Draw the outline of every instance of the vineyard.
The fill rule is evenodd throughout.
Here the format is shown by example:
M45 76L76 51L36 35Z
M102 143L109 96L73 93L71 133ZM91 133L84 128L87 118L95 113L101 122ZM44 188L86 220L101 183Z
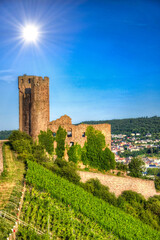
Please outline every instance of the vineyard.
M21 215L21 219L25 222L31 225L27 228L21 226L17 235L17 239L26 239L28 234L31 235L36 233L29 231L25 231L34 226L38 230L42 232L39 237L41 240L43 234L43 239L48 236L51 239L77 239L81 240L90 239L108 239L112 240L117 238L110 234L96 223L85 216L79 212L71 208L70 205L67 206L60 201L56 199L52 199L49 194L45 193L41 193L34 189L28 188L26 192L23 206Z
M154 240L152 239L159 240L160 238L160 233L155 230L151 229L148 225L144 224L140 221L126 214L117 208L110 205L102 200L95 197L89 193L85 192L81 187L77 186L62 178L54 174L50 171L46 169L34 162L28 161L27 182L37 189L49 193L52 198L56 198L57 200L62 202L66 207L69 205L68 209L72 209L76 215L80 213L89 219L94 222L106 231L111 232L120 239L124 239L128 240L132 239L138 240L143 239ZM47 209L46 217L42 223L42 229L46 228L48 213ZM37 212L32 210L30 205L26 211L32 212ZM28 215L28 222L30 218L30 214L26 212L26 218ZM48 202L46 202L46 206L48 207ZM36 217L33 217L32 221L36 221L33 219ZM69 216L67 212L66 217ZM53 220L55 218L52 216Z
M27 184L26 191L23 191L25 195L20 217L18 215L20 203L20 199L22 199L22 186L23 182L24 166L21 161L17 160L14 154L6 144L5 149L6 173L0 180L1 193L0 224L0 239L7 239L12 232L13 227L18 220L18 231L16 234L16 239L20 240L29 239L37 240L60 239L72 240L77 239L81 240L90 239L116 240L120 239L127 240L140 240L144 239L151 240L160 240L160 233L144 223L119 209L100 199L94 196L79 186L72 183L33 161L28 161L26 179Z

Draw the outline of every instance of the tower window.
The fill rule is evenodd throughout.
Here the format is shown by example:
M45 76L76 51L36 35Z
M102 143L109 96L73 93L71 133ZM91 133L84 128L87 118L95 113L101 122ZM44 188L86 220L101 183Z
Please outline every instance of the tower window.
M31 79L29 77L28 82L29 83L31 83Z
M82 137L85 137L85 132L83 132L82 135Z

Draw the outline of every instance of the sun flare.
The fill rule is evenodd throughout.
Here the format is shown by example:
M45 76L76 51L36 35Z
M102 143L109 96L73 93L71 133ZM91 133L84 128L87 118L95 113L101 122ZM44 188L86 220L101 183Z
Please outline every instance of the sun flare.
M34 42L34 44L37 40L39 35L38 29L39 28L33 25L28 25L24 27L23 30L23 39L27 42Z

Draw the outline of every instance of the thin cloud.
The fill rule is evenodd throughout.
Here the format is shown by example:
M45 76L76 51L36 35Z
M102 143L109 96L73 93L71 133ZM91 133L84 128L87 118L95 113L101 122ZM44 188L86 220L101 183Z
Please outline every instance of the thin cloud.
M3 69L5 70L0 70L0 81L4 81L9 83L10 82L16 81L15 80L15 76L14 78L13 70L11 69Z
M11 69L7 69L5 70L0 70L0 74L3 73L13 72L13 70Z
M3 75L5 76L0 76L0 81L11 82L15 81L15 77L12 75Z
M143 22L139 22L126 20L124 20L120 22L122 22L122 23L134 26L143 27L149 26L148 25L148 24Z

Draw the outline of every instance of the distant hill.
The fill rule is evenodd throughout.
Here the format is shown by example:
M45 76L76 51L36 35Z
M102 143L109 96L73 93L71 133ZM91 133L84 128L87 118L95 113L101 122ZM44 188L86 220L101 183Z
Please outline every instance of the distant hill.
M152 116L154 117L144 117L136 118L120 119L108 120L90 121L86 121L79 123L80 125L81 123L88 124L98 124L107 123L111 124L112 134L124 134L129 135L132 133L139 133L142 135L146 135L147 133L156 134L154 135L160 134L160 117L156 116ZM7 130L3 131L0 131L0 140L8 138L12 131L13 130Z
M98 124L107 123L111 124L112 132L112 134L124 134L129 135L132 133L139 133L143 135L148 134L146 133L156 134L160 133L160 117L155 116L151 117L147 117L135 118L121 119L109 120L91 121L86 121L81 123L90 124Z
M0 131L0 140L8 139L8 138L10 135L12 131L13 130L3 130L5 131Z

